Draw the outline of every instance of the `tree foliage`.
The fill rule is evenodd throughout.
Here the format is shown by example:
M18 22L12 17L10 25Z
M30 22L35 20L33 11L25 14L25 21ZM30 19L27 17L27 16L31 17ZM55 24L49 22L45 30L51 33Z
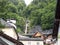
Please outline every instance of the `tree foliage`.
M54 28L53 27L53 24L55 16L56 2L56 0L33 0L30 5L26 6L25 2L23 1L25 0L0 0L0 18L8 19L12 19L12 18L16 19L17 23L16 22L18 32L20 29L20 31L24 31L24 28L26 20L30 20L30 27L36 26L37 25L41 26L43 30L50 29Z
M31 22L30 21L31 28L33 26L40 25L41 26L43 30L50 29L54 28L53 27L53 24L55 16L56 3L56 0L33 0L31 4L27 7L25 9L23 12L24 13L23 16L24 16L30 20Z
M26 6L24 0L0 0L0 18L4 18L5 20L8 19L16 19L17 23L16 24L17 28L20 28L18 29L23 30L25 24L24 23L24 19L25 18L21 17L21 13L22 11L25 7Z

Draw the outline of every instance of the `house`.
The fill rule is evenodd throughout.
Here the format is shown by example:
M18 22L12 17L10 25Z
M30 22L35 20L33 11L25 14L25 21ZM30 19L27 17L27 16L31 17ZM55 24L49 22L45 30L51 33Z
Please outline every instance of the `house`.
M33 37L39 38L38 37L40 38L43 34L39 32L35 32L37 33L33 34Z
M22 45L24 44L19 41L18 40L18 33L17 35L15 28L16 30L15 22L14 24L12 20L8 21L6 21L2 19L0 19L0 23L5 26L4 28L0 28L0 39L1 43L0 41L1 45L6 45L4 44L9 45L18 45L16 44L21 45ZM2 43L3 42L5 43Z
M41 34L42 30L40 26L35 26L27 33L30 34L35 34L36 32L40 32Z
M36 26L30 30L28 34L32 37L34 34L39 33L44 35L48 35L53 33L53 30L51 29L43 31L41 27L42 26Z
M43 40L35 38L30 38L25 36L19 35L20 39L19 37L19 41L16 40L17 38L16 34L12 25L8 24L11 22L8 21L6 22L3 20L4 23L1 24L3 24L7 27L2 29L1 29L4 33L1 32L0 37L2 41L3 39L3 41L7 43L5 44L12 45L17 45L14 43L19 43L19 45L24 45L22 44L27 45L43 45ZM21 37L22 37L22 38L21 39ZM33 42L34 42L34 43L33 44Z
M0 32L0 44L3 45L23 45L23 43L7 35L1 31Z
M39 38L38 39L36 38L23 38L25 39L21 38L20 41L25 45L44 45L43 40Z
M11 37L15 39L17 39L16 32L15 34L16 30L15 32L16 26L15 25L16 21L12 20L6 21L2 19L0 19L1 24L5 26L5 28L0 28L0 30L1 30L6 34Z

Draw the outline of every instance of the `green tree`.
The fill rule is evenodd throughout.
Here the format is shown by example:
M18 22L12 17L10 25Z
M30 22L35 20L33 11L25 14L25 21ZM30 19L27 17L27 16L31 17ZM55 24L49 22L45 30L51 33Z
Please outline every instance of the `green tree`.
M44 31L46 29L51 29L53 26L54 18L55 14L56 2L55 0L33 0L32 3L23 10L23 15L21 16L25 17L30 20L30 23L31 27L36 25L40 25Z
M53 27L55 15L56 3L56 1L54 1L48 5L43 9L44 11L43 15L41 17L41 25L43 30L50 29L54 28Z
M25 7L26 6L24 0L0 0L0 18L4 18L5 20L8 19L13 19L11 18L16 19L17 23L16 26L17 24L17 28L19 28L21 30L25 29L24 28L24 20L23 19L25 18L21 17L21 13L22 11Z

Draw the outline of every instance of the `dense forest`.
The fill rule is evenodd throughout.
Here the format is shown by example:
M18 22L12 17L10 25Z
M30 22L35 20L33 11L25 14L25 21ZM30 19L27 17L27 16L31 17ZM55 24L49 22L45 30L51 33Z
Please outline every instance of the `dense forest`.
M24 32L26 20L29 20L30 21L30 25L29 29L30 29L35 26L37 25L41 26L42 30L52 29L54 24L55 13L56 7L56 0L34 0L31 2L32 3L27 6L26 5L24 1L25 0L0 0L0 18L4 18L4 20L9 19L14 19L18 22L16 23L17 29L17 31L20 32Z

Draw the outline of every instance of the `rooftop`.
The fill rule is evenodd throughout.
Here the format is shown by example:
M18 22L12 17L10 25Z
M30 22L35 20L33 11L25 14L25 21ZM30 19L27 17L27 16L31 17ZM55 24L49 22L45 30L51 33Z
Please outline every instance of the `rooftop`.
M28 34L30 34L31 35L37 33L35 32L39 32L43 34L52 34L53 32L53 30L51 29L43 31L41 28L41 26L35 26L34 28L30 30Z

